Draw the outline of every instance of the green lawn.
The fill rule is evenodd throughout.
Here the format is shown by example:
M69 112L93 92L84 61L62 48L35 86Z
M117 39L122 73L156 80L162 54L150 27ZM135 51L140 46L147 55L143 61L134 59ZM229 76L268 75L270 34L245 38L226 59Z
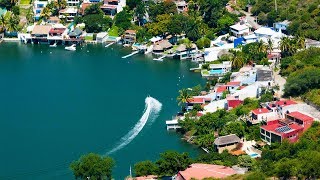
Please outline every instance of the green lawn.
M109 29L108 34L109 36L113 36L118 37L118 27L114 26L112 26L110 30Z
M31 2L31 0L20 0L20 5L29 5Z
M93 39L93 36L85 36L85 40L90 41L94 40Z
M27 14L29 10L30 9L20 8L20 15L25 17Z

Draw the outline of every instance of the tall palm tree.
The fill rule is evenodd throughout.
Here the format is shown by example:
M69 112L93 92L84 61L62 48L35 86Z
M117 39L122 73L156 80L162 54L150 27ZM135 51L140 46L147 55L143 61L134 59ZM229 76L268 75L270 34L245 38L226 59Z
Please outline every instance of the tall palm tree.
M303 36L299 36L297 37L296 38L296 43L298 48L300 49L304 49L305 47L305 38Z
M268 46L267 44L268 47L269 53L270 55L273 49L273 43L270 37L268 40Z
M291 41L288 37L283 37L280 42L280 51L281 49L282 53L286 53L284 54L288 53L288 52L290 48L291 44L290 40Z
M262 40L261 39L258 43L258 47L257 48L259 49L257 49L259 53L266 53L267 48L265 44L264 44Z
M17 32L18 30L18 25L20 21L20 20L19 16L13 15L9 18L9 19L7 27L7 31L12 32Z
M183 107L181 108L184 109L185 109L186 103L190 101L191 97L189 92L188 89L183 89L179 90L179 96L177 97L178 105Z
M5 30L7 25L7 20L5 16L4 15L3 13L0 17L0 26L2 26L2 30Z
M241 56L243 55L237 54L232 60L231 64L233 69L237 69L243 67L244 63L244 58Z
M40 16L46 20L49 19L49 18L51 14L51 12L49 8L47 7L45 7L42 11Z

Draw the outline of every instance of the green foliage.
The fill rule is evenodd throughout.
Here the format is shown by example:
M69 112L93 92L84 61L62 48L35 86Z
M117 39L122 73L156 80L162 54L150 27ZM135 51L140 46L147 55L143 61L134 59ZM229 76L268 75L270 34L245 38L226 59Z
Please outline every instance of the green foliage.
M306 67L315 67L320 68L320 60L319 62L320 56L320 48L309 48L298 52L292 56L288 56L284 58L281 59L281 72L280 70L281 75L286 76L287 76L294 72L298 70L300 70Z
M70 167L74 174L75 178L87 179L88 176L91 179L111 179L112 177L112 168L113 168L115 164L113 159L109 157L101 157L100 155L92 153L89 153L89 154L81 156L80 159L71 163Z
M149 9L148 13L152 21L155 21L158 15L168 14L168 15L172 14L172 15L177 13L177 11L176 4L172 1L162 1L158 3L150 2L149 7Z
M266 179L266 175L264 173L257 171L253 172L252 172L247 175L244 179L245 180L264 180Z
M190 93L188 89L183 89L179 90L179 96L177 97L178 105L182 106L183 110L184 109L187 102L189 102L189 101L191 97Z
M251 125L247 124L245 127L245 136L246 140L250 140L248 141L252 140L259 141L261 139L260 136L260 125Z
M112 36L116 36L115 37L120 35L119 32L119 28L116 26L112 26L108 32L108 35Z
M320 33L315 29L319 29L320 25L318 21L320 14L319 2L318 0L300 1L295 0L281 1L282 0L277 1L277 11L275 11L275 4L274 6L275 1L271 0L259 1L256 0L252 9L253 14L258 15L258 21L260 22L262 15L259 14L264 14L266 19L263 19L264 23L272 26L272 23L280 21L287 20L291 21L288 29L289 33L295 35L304 36L313 39L320 40Z
M109 17L105 17L101 14L90 14L83 17L83 20L85 24L85 30L90 33L95 32L93 33L98 33L102 31L107 31L112 24L112 19Z
M156 164L151 161L147 160L148 161L143 161L139 162L134 165L134 171L136 176L145 176L157 174L158 170L157 166L156 165Z
M85 9L85 15L96 14L104 15L102 14L104 14L100 7L100 6L99 2L98 4L93 4L89 6Z
M248 168L250 170L254 169L255 163L255 159L252 158L248 155L242 155L238 157L239 166L242 167Z
M12 7L15 6L15 5L17 1L15 0L0 0L0 8L6 8L7 10L11 10Z
M13 14L18 16L19 14L20 16L20 10L19 6L13 6L12 9Z
M309 67L311 68L305 68L301 70L295 72L291 74L290 75L287 79L285 86L284 92L285 92L284 96L298 96L303 94L307 92L308 90L313 89L319 89L320 87L320 83L319 79L320 75L320 68L315 68Z
M312 102L313 103L318 106L320 106L320 89L314 89L306 93L303 97L305 99Z
M232 73L231 72L227 72L222 78L222 80L221 78L219 82L221 83L225 83L230 82L230 78Z
M238 161L237 157L230 154L226 151L225 151L220 154L216 152L212 152L204 154L201 154L196 160L196 162L206 163L210 164L214 164L228 166L238 165Z
M241 54L246 62L251 61L255 62L259 64L261 60L263 60L267 55L267 47L261 40L260 42L256 42L247 44L242 47L242 50L243 54Z
M125 7L125 8L122 9L124 10L116 14L114 21L115 25L120 29L122 29L122 31L124 31L130 28L132 24L131 23L132 15L129 10L129 9Z
M183 153L181 154L175 151L167 151L165 152L160 154L160 158L156 163L158 166L158 174L162 176L170 176L175 175L178 171L185 170L192 162L188 154L189 153Z
M203 37L204 38L200 38L200 39L196 41L196 44L199 49L201 49L210 47L211 41L209 38Z
M319 123L315 122L302 136L298 142L294 144L289 142L285 141L281 144L275 144L268 149L267 148L263 150L262 157L258 165L262 172L269 176L277 176L284 179L287 179L294 176L297 176L301 179L309 178L316 179L320 177L320 166L317 165L320 160L320 140L320 127Z
M227 135L231 134L235 134L239 137L243 137L245 132L245 126L242 121L232 121L234 122L230 122L225 125L222 129L220 133L220 135L224 136Z
M202 88L200 84L199 85L192 87L190 92L190 96L196 96L200 95Z
M261 95L260 100L260 102L269 102L273 101L273 93L270 91L266 91L265 93Z

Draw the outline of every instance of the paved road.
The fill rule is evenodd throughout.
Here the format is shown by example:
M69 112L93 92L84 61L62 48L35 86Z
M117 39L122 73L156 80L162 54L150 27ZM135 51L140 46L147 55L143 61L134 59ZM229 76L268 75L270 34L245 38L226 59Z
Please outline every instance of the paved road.
M248 22L254 29L257 29L261 27L261 25L259 25L259 24L255 22L255 17L251 16L251 13L245 12L247 11L240 10L240 12L245 14Z
M282 97L283 93L284 95L284 86L286 82L286 78L285 80L279 73L280 72L279 70L276 72L274 72L274 78L275 84L279 85L279 91L276 91L277 98L278 96L279 98Z

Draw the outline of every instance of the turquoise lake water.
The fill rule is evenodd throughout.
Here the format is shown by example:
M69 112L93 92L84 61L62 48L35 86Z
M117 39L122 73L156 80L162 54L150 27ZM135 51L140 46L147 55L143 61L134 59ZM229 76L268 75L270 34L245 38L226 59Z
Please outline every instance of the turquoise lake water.
M154 160L158 158L160 153L166 150L176 150L180 152L188 152L192 155L199 153L198 149L182 141L178 135L166 131L165 120L170 119L179 109L176 102L176 98L179 89L193 86L204 82L199 73L189 72L189 68L193 66L190 62L183 62L175 60L165 60L164 62L152 61L152 57L147 58L143 55L138 55L125 59L120 58L130 53L130 50L114 45L107 48L101 45L85 45L73 52L64 50L63 47L50 48L45 45L27 45L16 43L1 43L0 49L0 179L30 179L34 180L53 179L73 179L72 173L68 168L70 162L77 159L83 154L93 152L103 155L110 151L122 143L123 146L109 155L117 161L113 173L114 179L124 179L129 173L129 167L138 161L149 159ZM126 140L120 140L129 132L137 133L132 130L142 117L146 105L145 100L148 94L163 104L158 117L153 122L149 119L139 134L126 145Z

